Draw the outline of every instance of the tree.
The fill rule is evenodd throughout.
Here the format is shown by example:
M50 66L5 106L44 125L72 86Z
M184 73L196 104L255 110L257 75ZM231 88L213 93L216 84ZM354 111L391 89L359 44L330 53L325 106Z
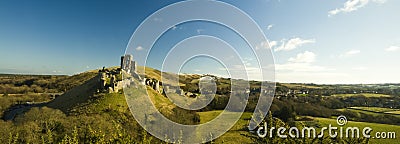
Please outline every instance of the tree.
M295 120L296 114L294 110L293 106L287 106L285 105L278 113L277 117L281 118L283 121L287 122Z

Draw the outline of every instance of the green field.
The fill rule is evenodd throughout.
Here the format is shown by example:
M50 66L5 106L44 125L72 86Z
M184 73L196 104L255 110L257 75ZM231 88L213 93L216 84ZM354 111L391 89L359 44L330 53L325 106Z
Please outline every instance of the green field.
M220 137L215 140L216 143L252 143L251 139L247 137L243 136L243 134L250 134L248 131L247 127L248 123L248 119L250 119L252 115L252 113L246 112L244 113L243 113L241 117L237 122L230 130ZM219 115L222 111L218 110L219 111L212 111L202 112L198 112L198 113L200 116L200 123L205 123L213 119Z
M396 111L394 111L384 112L388 114L393 114L400 115L400 110Z
M389 95L382 94L366 93L362 93L358 94L335 94L331 96L340 97L347 97L358 96L373 97L392 97Z
M371 136L370 143L390 144L393 143L399 143L400 138L397 138L397 135L400 134L400 126L395 125L379 124L374 123L358 122L348 121L348 123L343 127L344 129L348 127L357 127L361 130L359 131L362 132L362 129L366 127L369 127L373 129ZM379 139L373 138L371 137L375 137L376 132L394 132L397 134L395 139ZM314 118L314 120L319 122L321 125L322 126L327 126L330 124L332 124L332 126L338 127L336 119L320 118ZM361 132L360 135L361 136L362 136Z
M400 117L400 110L396 109L385 108L375 107L349 107L351 108L336 109L339 111L345 111L345 110L354 112L359 113L361 113L373 116L386 115L391 115L396 117Z
M396 115L400 115L400 109L383 108L379 107L351 107L351 109L366 111L379 113L390 114Z
M252 143L251 139L247 137L243 136L243 134L250 134L247 129L248 121L253 114L249 112L245 112L234 126L226 133L220 137L215 140L216 143ZM400 134L400 126L395 125L379 124L374 123L360 122L348 121L348 123L342 128L346 129L348 127L358 127L361 132L364 127L369 127L373 129L372 134L371 132L371 137L375 137L376 132L395 132L396 134ZM339 127L337 124L335 117L331 119L327 118L320 118L312 117L313 121L318 123L317 133L321 131L319 129L330 124L335 127ZM219 115L223 111L209 111L207 112L199 112L201 123L205 123L213 119ZM381 143L383 144L398 143L399 138L391 139L381 139L371 138L369 143ZM326 136L329 134L327 133L324 135ZM362 133L360 135L362 138Z
M350 107L350 109L362 110L367 111L375 112L380 113L386 113L395 111L399 111L399 109L384 108L378 107Z
M357 113L361 113L373 116L377 116L382 114L384 113L379 113L368 111L355 109L345 108L343 109L336 109L339 111L345 111L346 110Z
M281 83L281 85L285 86L292 89L295 88L301 88L316 89L320 89L323 87L318 86L314 86L302 84L297 84L285 83Z

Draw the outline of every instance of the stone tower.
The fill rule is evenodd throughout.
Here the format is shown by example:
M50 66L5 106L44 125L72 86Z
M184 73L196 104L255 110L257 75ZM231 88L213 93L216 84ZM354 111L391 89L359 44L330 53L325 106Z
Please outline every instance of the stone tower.
M136 73L137 65L136 66L136 61L131 61L131 67L130 72L132 73Z
M124 55L126 56L121 56L121 69L128 73L135 73L136 71L136 63L133 59L133 56L129 54Z

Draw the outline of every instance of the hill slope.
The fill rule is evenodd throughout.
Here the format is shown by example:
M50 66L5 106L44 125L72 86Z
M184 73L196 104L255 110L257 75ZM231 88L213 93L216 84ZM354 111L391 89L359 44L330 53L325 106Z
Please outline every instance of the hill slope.
M10 123L6 125L4 121L0 121L0 143L6 143L13 140L17 143L49 143L59 143L67 141L75 141L81 143L135 143L139 142L148 143L161 143L161 141L149 135L136 121L133 117L126 101L126 98L122 90L118 93L108 93L96 92L100 83L96 72L92 70L93 77L79 85L74 87L44 106L33 107L29 110L22 114L17 116L13 121L6 121ZM152 89L151 87L147 86L147 91L148 95L155 105L158 110L166 117L171 120L179 123L191 125L199 123L199 115L194 112L185 110L178 107L171 103L168 98ZM160 79L159 71L151 69L151 78ZM166 129L158 129L161 131L166 131ZM23 137L18 137L18 135L23 135ZM136 80L135 83L141 83Z
M66 113L68 110L77 105L80 103L83 103L89 100L95 93L100 86L99 77L95 76L82 84L77 86L66 92L63 95L59 96L52 101L47 104L47 107L58 109Z

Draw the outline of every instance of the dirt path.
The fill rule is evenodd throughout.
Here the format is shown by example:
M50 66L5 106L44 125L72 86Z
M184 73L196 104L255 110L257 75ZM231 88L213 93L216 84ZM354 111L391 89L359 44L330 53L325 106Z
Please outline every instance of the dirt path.
M46 105L47 103L48 102L44 102L42 103L26 104L19 104L14 106L10 108L6 111L4 112L3 119L6 120L13 120L17 115L22 114L27 111L31 109L33 107L41 107Z

